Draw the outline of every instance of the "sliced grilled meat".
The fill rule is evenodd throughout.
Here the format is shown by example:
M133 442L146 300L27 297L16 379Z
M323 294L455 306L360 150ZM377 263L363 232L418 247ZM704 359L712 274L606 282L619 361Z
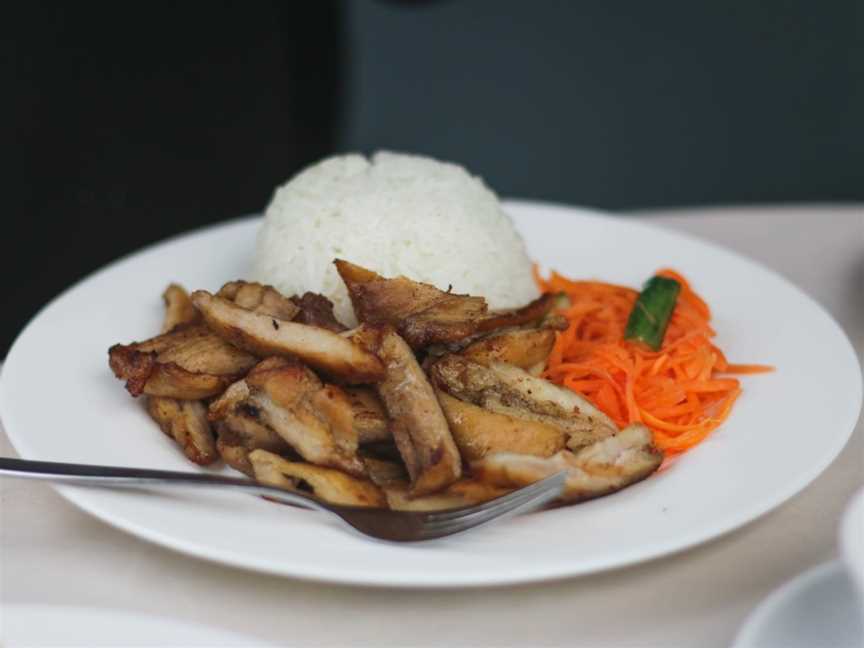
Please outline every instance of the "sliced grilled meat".
M564 448L568 437L566 433L561 427L543 422L524 419L490 411L478 406L451 396L443 391L437 390L437 395L450 427L451 432L463 459L468 462L480 459L489 454L499 452L509 452L544 457L550 456Z
M290 299L284 296L273 287L254 282L238 281L232 281L224 285L216 295L220 297L250 311L285 321L291 321L299 314L300 308Z
M162 329L162 333L166 333L179 326L192 324L200 322L200 314L195 308L188 294L184 288L176 283L171 283L162 294L166 309Z
M481 481L503 488L520 488L562 471L567 471L567 479L562 502L577 502L613 493L645 478L658 469L662 461L662 454L653 446L650 429L635 423L614 436L606 438L586 447L575 453L564 450L548 458L542 458L510 453L489 454L483 459L471 464L472 474Z
M458 341L475 333L479 322L487 314L488 307L484 298L445 292L429 284L413 281L405 277L389 279L347 261L337 259L334 263L347 288L358 320L372 325L385 324L392 325L412 348L418 349L431 345Z
M253 468L255 479L259 482L303 492L329 503L348 506L358 506L386 508L386 500L381 490L370 481L351 476L337 470L304 463L290 461L261 449L250 452L249 459Z
M252 437L261 425L277 435L307 461L315 464L339 469L358 476L365 475L365 467L356 455L357 439L353 424L353 411L349 399L339 387L322 383L317 376L297 360L274 357L261 362L242 380L234 384L217 400L210 405L210 420L222 422L238 432L241 424L246 427L241 431ZM257 431L257 439L272 438L264 436L263 431ZM269 449L280 450L273 443Z
M126 387L132 396L143 394L189 400L207 398L221 393L227 386L247 372L258 361L254 356L239 349L216 336L203 324L177 325L171 331L148 340L127 345L114 345L109 350L109 364L116 377L126 381Z
M478 322L477 332L486 332L502 328L530 325L537 326L549 315L556 304L558 296L552 293L546 293L521 308L494 311L490 312ZM557 317L553 322L558 323Z
M461 355L475 362L486 365L493 361L501 362L513 365L530 372L533 376L537 368L543 369L555 342L556 335L555 330L548 328L538 329L510 329L484 337L470 344L462 351Z
M192 301L201 312L206 323L212 331L232 344L260 357L283 356L297 357L312 367L351 384L358 384L375 382L383 378L385 368L375 355L361 348L346 338L326 329L288 321L247 310L231 302L203 291L197 291L192 294Z
M381 358L386 368L385 378L376 387L391 420L391 432L411 478L411 495L424 495L443 489L461 476L461 460L446 420L433 390L410 348L392 327L363 325L354 332L354 339Z
M338 333L347 330L347 327L337 320L334 313L334 305L329 299L317 293L307 292L300 297L295 296L290 299L299 309L299 313L293 318L296 322L326 329Z
M379 443L393 439L389 428L389 423L384 405L374 389L366 387L345 387L344 392L348 397L353 410L353 424L360 444Z
M567 446L574 450L611 435L617 431L615 424L609 418L581 396L541 378L535 377L520 368L492 360L486 366L457 355L450 354L443 357L432 364L429 371L431 379L436 386L453 396L491 411L521 419L536 421L559 427L568 434Z
M206 408L200 401L185 401L162 397L149 397L147 404L147 410L149 414L167 436L175 440L189 460L200 465L208 465L219 459L215 440L208 421Z

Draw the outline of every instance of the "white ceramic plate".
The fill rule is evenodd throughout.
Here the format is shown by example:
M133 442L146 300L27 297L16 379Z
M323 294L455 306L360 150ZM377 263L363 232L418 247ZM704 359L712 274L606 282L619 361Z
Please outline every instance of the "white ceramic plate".
M420 545L398 546L359 538L323 515L284 507L241 495L191 492L174 495L60 488L60 492L79 507L130 533L193 556L276 574L341 583L419 587L473 586L523 582L583 574L639 562L690 547L730 531L767 512L800 491L826 468L847 442L861 406L861 378L855 354L839 327L816 303L773 272L719 247L624 218L613 218L578 209L512 201L506 204L536 261L575 277L593 277L638 286L659 267L670 265L683 271L714 308L718 340L732 360L774 364L778 373L745 378L745 390L726 426L667 470L617 494L580 505L517 518L464 535ZM150 248L115 263L70 289L44 309L19 337L7 359L0 388L0 412L12 443L24 458L196 471L160 432L107 369L107 348L114 343L146 338L158 330L162 316L161 291L169 281L212 289L247 272L257 221L243 220L199 231Z
M53 646L90 648L105 647L149 647L227 647L246 648L271 645L257 639L216 628L138 612L86 607L16 604L3 606L0 612L0 643L7 648L31 648Z
M813 568L780 587L763 601L745 621L732 648L860 648L864 643L864 610L843 567L837 561Z

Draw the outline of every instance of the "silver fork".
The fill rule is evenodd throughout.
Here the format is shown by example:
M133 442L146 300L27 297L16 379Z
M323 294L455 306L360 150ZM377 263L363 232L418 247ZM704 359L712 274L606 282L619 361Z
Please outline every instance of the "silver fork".
M24 460L11 458L0 458L0 476L40 479L69 485L132 488L146 488L173 486L224 488L240 490L263 496L280 502L331 513L361 533L374 538L396 542L408 542L434 539L456 534L503 517L537 509L560 496L563 491L566 473L562 472L480 505L432 512L405 512L359 507L349 507L327 504L304 494L273 486L263 485L248 479L184 472Z

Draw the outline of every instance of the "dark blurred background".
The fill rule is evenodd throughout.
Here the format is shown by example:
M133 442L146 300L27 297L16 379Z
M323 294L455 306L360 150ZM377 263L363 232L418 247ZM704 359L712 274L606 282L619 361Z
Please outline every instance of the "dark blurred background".
M263 209L275 187L308 163L332 152L386 148L422 153L458 162L485 178L500 194L590 205L610 209L726 203L861 201L864 197L864 2L791 0L750 3L620 0L601 3L501 0L250 2L152 2L29 2L4 7L0 21L4 176L4 247L0 260L7 282L0 325L0 358L18 331L45 301L92 270L145 244L185 230Z

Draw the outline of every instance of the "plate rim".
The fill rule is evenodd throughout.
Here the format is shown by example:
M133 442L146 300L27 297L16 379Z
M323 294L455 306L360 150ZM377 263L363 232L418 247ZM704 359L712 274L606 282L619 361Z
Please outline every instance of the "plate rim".
M172 537L138 524L133 519L102 509L97 498L88 497L94 490L50 484L65 499L82 510L113 527L158 545L198 559L257 572L309 581L354 586L393 587L416 589L479 588L560 580L623 568L673 555L721 538L761 518L798 494L822 474L838 457L854 432L862 407L862 376L858 357L845 330L819 302L780 273L749 257L717 243L655 223L647 223L632 217L561 203L519 199L506 199L501 202L505 213L509 208L568 212L571 216L620 224L624 219L629 229L661 231L667 236L703 246L759 269L801 296L839 332L849 357L857 367L856 398L848 428L823 455L785 489L741 513L731 514L688 535L622 556L581 565L568 563L537 567L493 575L486 573L479 576L468 573L461 577L441 578L427 572L419 579L416 574L387 573L383 576L340 569L305 568L296 564L287 569L246 555L204 547L204 554L199 544ZM171 236L119 257L72 284L39 309L16 337L4 362L0 380L0 413L10 442L22 458L33 457L23 435L16 435L9 417L8 368L16 357L20 342L39 318L56 303L85 283L138 255L219 229L250 223L261 217L255 214L230 219Z

